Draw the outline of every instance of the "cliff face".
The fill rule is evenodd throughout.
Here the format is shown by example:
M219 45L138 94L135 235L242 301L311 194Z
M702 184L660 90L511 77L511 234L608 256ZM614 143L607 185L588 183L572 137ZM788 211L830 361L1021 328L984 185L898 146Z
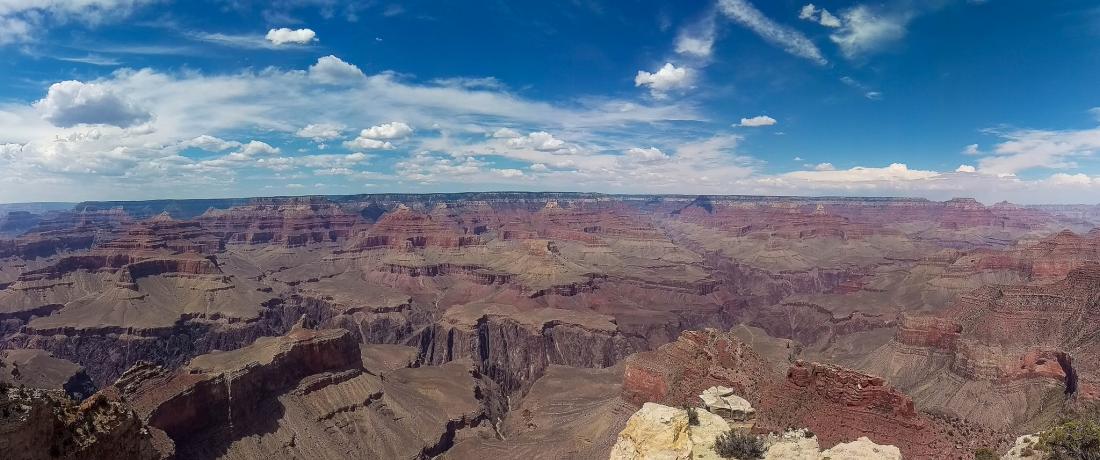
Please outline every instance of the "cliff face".
M346 330L294 329L284 336L261 339L241 349L198 356L176 372L144 363L133 367L109 389L130 400L138 417L153 429L165 432L182 458L252 458L263 457L312 458L381 457L394 458L429 458L448 450L460 437L477 433L484 435L503 409L491 396L499 392L493 383L481 377L469 362L456 361L442 366L428 368L374 367L385 360L373 356L374 350L361 349ZM376 350L385 354L394 350Z
M645 346L643 339L625 335L606 319L596 315L558 310L547 310L532 312L521 312L497 309L476 318L454 315L424 330L419 338L420 360L423 364L438 365L455 360L468 359L478 363L480 372L499 383L502 390L510 392L523 390L544 374L549 365L559 365L584 368L602 368L611 366Z
M936 382L936 391L914 391L921 405L994 427L1027 429L1050 420L1056 410L1065 405L1084 403L1100 398L1097 383L1100 379L1100 369L1094 364L1100 356L1100 345L1090 338L1100 323L1092 305L1097 297L1097 284L1100 280L1100 266L1088 264L1075 269L1064 278L1051 284L1029 284L987 287L960 298L952 307L935 317L906 317L893 340L867 358L865 368L874 369L904 388L927 388L930 382Z
M184 441L209 424L232 423L250 416L261 402L305 377L317 373L357 369L361 366L358 346L346 331L316 331L295 328L285 336L259 339L248 347L232 351L198 356L177 373L164 373L148 366L138 366L125 373L115 385L150 425L165 431L173 440Z

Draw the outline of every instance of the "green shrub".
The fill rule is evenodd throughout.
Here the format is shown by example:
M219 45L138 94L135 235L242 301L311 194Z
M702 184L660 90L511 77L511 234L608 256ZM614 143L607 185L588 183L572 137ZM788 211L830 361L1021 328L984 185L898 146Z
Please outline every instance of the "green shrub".
M980 448L975 451L974 456L974 460L997 460L1000 458L992 449L988 448Z
M1082 419L1065 421L1041 433L1039 437L1038 447L1042 450L1049 453L1051 460L1100 460L1100 424L1095 421Z
M731 430L718 436L715 442L715 449L716 453L724 458L734 458L740 460L757 460L763 458L767 449L763 440L759 437L748 433L740 432L731 429Z

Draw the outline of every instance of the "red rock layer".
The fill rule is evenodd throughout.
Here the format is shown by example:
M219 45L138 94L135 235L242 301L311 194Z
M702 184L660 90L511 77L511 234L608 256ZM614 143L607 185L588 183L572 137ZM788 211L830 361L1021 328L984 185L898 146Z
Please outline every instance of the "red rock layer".
M252 205L235 207L227 210L210 210L197 219L204 229L228 243L261 244L272 244L294 247L317 243L334 242L351 237L365 223L359 215L346 211L339 206L329 202L315 202L304 199L265 203L261 202Z

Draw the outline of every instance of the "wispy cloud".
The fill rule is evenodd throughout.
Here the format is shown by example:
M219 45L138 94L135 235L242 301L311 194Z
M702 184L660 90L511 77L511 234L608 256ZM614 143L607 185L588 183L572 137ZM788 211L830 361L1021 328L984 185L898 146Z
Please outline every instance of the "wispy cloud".
M813 42L800 32L790 27L779 24L767 17L759 10L746 0L719 0L718 5L721 12L731 19L752 31L767 41L781 48L790 54L807 59L820 65L826 65L828 62L819 49Z
M74 62L100 66L117 66L121 64L121 61L115 58L94 54L89 54L84 56L56 56L52 58L54 59L67 62Z
M836 43L845 57L851 59L858 58L882 50L887 46L900 40L906 35L908 23L917 15L917 11L906 7L897 7L893 9L860 5L841 11L841 26L837 31L830 35L830 39Z

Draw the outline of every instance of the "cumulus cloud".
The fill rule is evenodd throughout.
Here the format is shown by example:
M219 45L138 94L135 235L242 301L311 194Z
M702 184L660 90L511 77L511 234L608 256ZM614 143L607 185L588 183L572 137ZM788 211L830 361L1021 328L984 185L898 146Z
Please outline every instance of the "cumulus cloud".
M660 149L653 147L647 148L632 148L626 151L628 157L636 161L643 162L658 162L668 160L669 156L661 151Z
M275 156L281 154L281 149L261 141L253 140L246 144L243 144L239 150L226 156L223 160L234 161L242 161L251 160L257 157L264 156Z
M309 67L308 73L310 78L318 82L326 84L348 84L361 81L366 75L355 65L348 63L333 55L329 55L319 58L315 64Z
M552 134L542 131L537 132L533 132L528 135L509 139L507 142L508 145L515 148L531 148L541 151L557 151L565 148L566 144L563 140L555 138Z
M835 166L831 163L827 162L816 164L813 169L816 171L834 171L836 170Z
M907 165L902 163L893 163L886 167L879 168L858 166L846 170L826 169L816 169L812 171L797 171L784 174L781 177L803 180L818 183L847 184L865 184L878 183L886 181L908 181L933 179L941 174L934 171L909 169Z
M977 170L974 166L970 165L963 164L958 167L955 171L961 173L973 173L977 172Z
M841 26L840 20L834 15L824 8L819 8L812 4L804 5L800 11L799 18L805 20L816 22L825 27L836 28Z
M79 124L97 124L127 127L148 121L152 115L147 111L112 89L98 84L69 80L51 85L45 98L35 103L35 107L41 111L43 118L57 126L69 127Z
M216 137L208 135L201 135L181 144L185 148L197 148L203 150L214 152L218 152L242 146L239 142L233 141L229 141Z
M492 134L492 138L515 138L520 137L523 135L516 130L509 128L506 127L495 130Z
M811 61L820 65L824 65L828 63L817 46L813 42L800 32L790 27L779 24L767 17L747 0L718 0L719 10L731 19L752 31L768 42L791 54Z
M683 89L690 87L692 78L691 71L684 67L677 67L671 63L667 63L655 72L642 71L638 71L635 77L635 83L636 87L640 87L645 86L649 88L652 95L659 98L663 97L672 90Z
M391 142L361 137L355 139L344 143L347 148L354 148L375 150L379 149L384 150L391 150L396 147Z
M413 130L409 125L403 122L398 122L394 122L386 123L368 128L363 130L359 136L372 139L396 139L405 138L411 135Z
M347 148L374 149L382 149L387 150L396 148L389 140L403 139L408 137L412 134L413 130L409 125L403 122L391 122L370 127L361 131L359 136L355 139L344 143Z
M296 44L307 44L316 40L316 34L313 30L306 28L299 29L280 28L269 30L264 38L275 45Z
M769 116L765 115L760 115L749 118L742 118L740 121L739 126L746 127L756 127L771 126L777 124L777 120Z
M318 123L316 124L309 124L295 132L296 137L311 139L318 143L339 138L343 135L344 125L325 123Z

